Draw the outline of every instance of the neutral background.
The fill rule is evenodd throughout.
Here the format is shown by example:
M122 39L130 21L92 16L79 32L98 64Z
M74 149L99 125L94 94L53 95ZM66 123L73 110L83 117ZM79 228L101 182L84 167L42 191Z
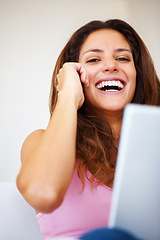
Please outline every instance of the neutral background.
M97 19L104 20L111 18L119 18L124 20L131 24L138 32L146 44L154 61L158 75L160 76L160 13L160 0L154 0L78 0L26 0L0 0L0 96L0 181L14 181L20 167L20 151L22 143L28 134L39 128L46 128L49 118L49 112L48 103L51 78L55 62L62 48L73 32L82 25L89 21Z

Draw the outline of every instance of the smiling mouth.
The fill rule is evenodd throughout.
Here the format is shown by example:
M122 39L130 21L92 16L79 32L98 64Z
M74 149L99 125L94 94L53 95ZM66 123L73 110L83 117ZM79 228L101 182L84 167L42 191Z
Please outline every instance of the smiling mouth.
M125 86L124 82L123 82L119 80L114 80L110 81L103 81L97 84L96 83L96 88L97 88L102 91L121 91Z

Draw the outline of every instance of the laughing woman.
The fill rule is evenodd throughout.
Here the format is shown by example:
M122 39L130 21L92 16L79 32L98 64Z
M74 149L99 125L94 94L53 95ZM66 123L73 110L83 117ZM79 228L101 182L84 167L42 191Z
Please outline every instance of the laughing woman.
M110 209L115 168L124 107L129 103L136 103L154 105L160 105L160 84L153 65L149 52L141 39L132 27L122 20L113 19L105 22L97 21L93 21L83 26L74 33L62 51L57 61L53 74L50 97L50 113L51 115L49 123L45 130L36 130L27 137L22 147L21 154L22 166L19 174L17 178L17 185L21 193L29 204L37 211L37 217L44 239L56 237L78 237L90 230L99 227L107 226Z

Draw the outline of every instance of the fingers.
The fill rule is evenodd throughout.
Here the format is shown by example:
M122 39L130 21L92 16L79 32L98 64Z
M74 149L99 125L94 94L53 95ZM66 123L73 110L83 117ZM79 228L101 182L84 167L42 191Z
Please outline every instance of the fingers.
M77 105L77 109L81 107L84 101L84 95L83 88L81 83L85 84L85 86L88 86L88 79L85 68L82 65L82 64L74 62L75 63L68 62L64 64L63 65L61 69L60 69L58 74L57 75L57 82L56 89L59 95L59 97L71 97L75 102L76 107Z
M60 70L59 73L57 74L57 78L56 78L56 89L58 93L60 91ZM61 70L61 69L60 69Z
M81 66L80 62L78 66L79 66L80 79L83 84L87 87L89 86L89 82L86 70L82 64Z
M89 83L87 74L86 70L82 64L74 62L66 62L66 64L65 62L63 66L59 71L59 72L57 76L57 80L58 79L60 74L63 70L63 69L67 69L67 71L70 71L71 69L75 69L78 74L80 78L80 80L87 88L89 85Z

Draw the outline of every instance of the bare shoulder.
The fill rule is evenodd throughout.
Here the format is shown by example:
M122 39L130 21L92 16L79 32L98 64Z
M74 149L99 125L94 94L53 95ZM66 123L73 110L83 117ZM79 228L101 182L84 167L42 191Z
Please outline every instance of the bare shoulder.
M22 163L23 163L32 150L37 146L41 138L45 131L46 130L40 129L39 129L35 131L28 135L28 136L25 140L22 146L21 151L21 159Z

